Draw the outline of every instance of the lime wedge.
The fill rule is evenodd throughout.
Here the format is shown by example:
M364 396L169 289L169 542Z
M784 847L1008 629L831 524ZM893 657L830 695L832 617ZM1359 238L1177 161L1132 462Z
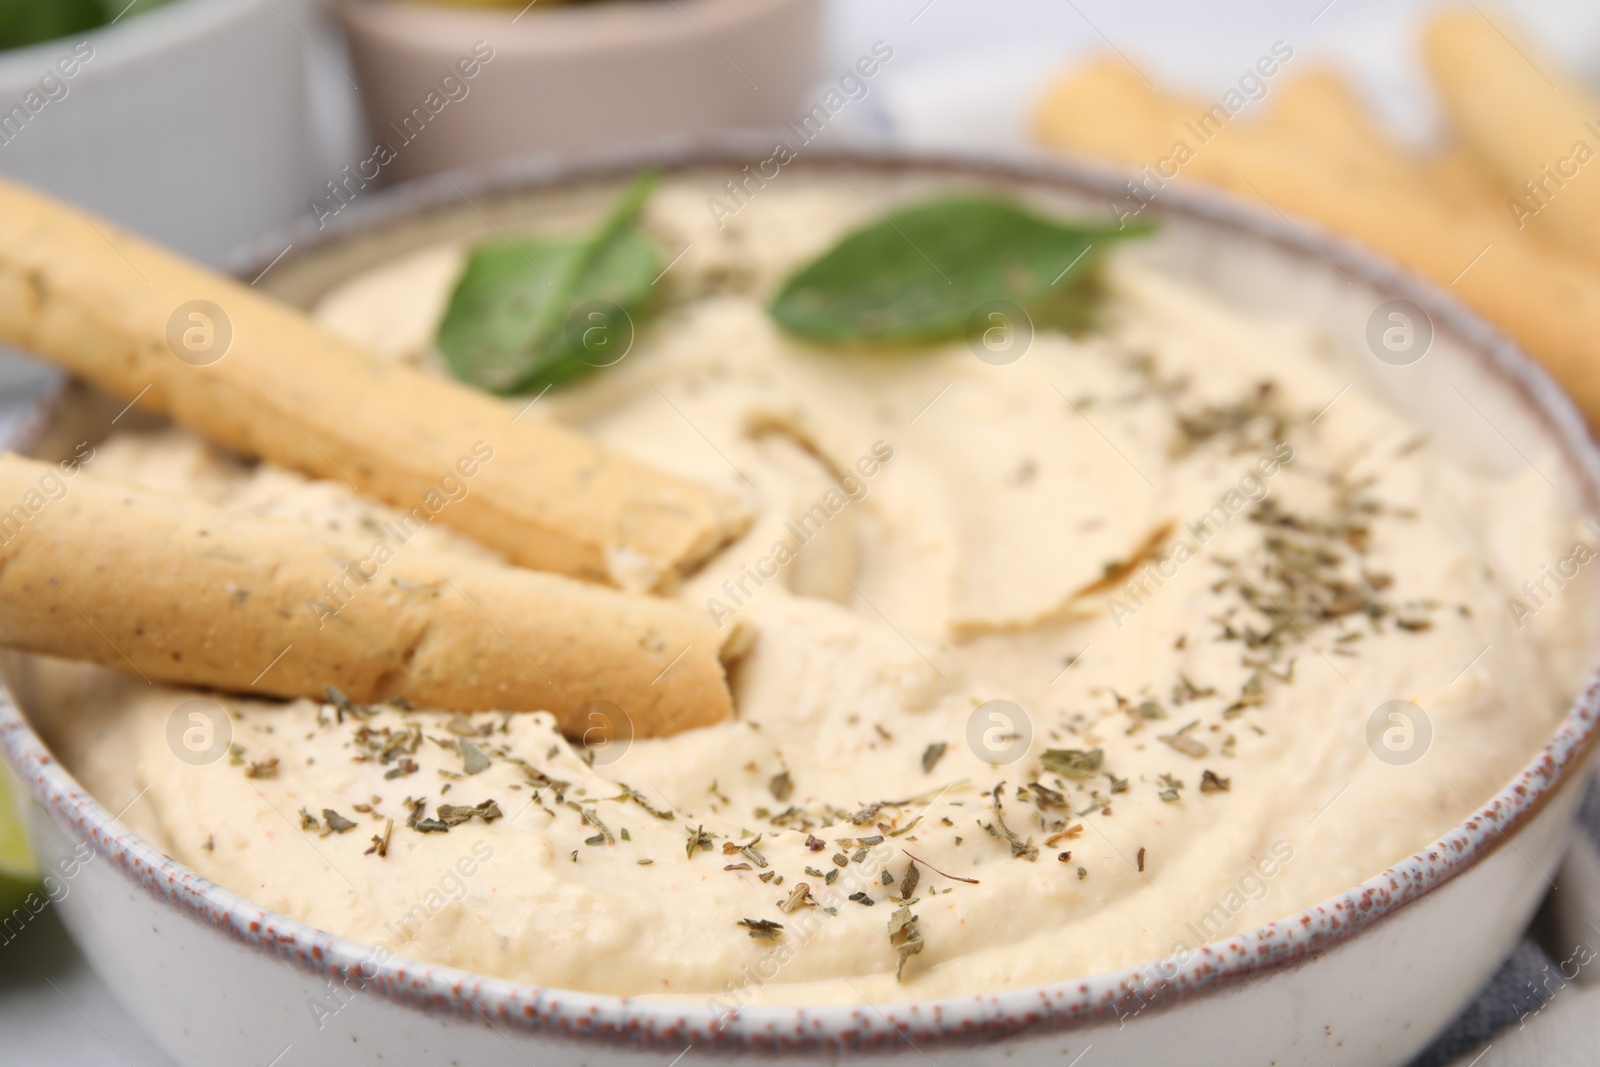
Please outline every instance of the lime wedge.
M22 796L13 775L4 764L0 762L0 916L9 913L38 885L39 874L20 820L13 805L13 799Z

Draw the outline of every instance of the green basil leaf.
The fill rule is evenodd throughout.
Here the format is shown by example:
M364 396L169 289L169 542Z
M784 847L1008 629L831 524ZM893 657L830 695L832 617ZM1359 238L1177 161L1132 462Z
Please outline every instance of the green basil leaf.
M22 47L79 33L104 25L112 17L105 13L99 0L0 0L0 50Z
M644 313L660 263L655 246L632 223L654 186L656 177L648 173L635 180L598 230L584 240L495 240L472 249L436 335L438 348L455 377L493 392L508 393L536 390L570 381L621 359L631 345L636 319Z
M1113 241L1150 232L1148 228L1066 223L1040 217L1002 198L960 197L929 202L903 209L846 236L838 245L794 274L774 299L769 312L787 332L825 343L902 343L938 341L963 334L974 311L993 300L1011 301L1029 312L1040 326L1076 329L1086 324L1098 301L1093 268Z
M0 51L77 35L167 4L172 0L0 0Z

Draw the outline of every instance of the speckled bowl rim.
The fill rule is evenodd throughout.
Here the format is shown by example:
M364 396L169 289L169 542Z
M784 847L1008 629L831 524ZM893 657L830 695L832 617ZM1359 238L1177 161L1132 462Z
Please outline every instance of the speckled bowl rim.
M563 1040L679 1053L690 1043L699 1052L755 1051L822 1054L974 1044L1116 1022L1125 1006L1148 1012L1237 987L1258 976L1304 963L1343 943L1475 865L1533 818L1559 790L1584 782L1585 760L1600 734L1600 672L1597 666L1586 688L1530 762L1482 808L1436 841L1385 871L1304 911L1197 950L1176 977L1162 980L1159 960L1078 979L990 994L881 1005L751 1006L717 1029L704 1005L691 1001L667 1002L544 988L397 957L375 966L370 948L260 908L203 878L123 828L55 761L5 689L0 689L0 747L58 826L91 845L152 896L246 945L325 978L369 975L367 989L404 1006ZM1499 332L1437 287L1309 221L1293 222L1215 190L1167 188L1162 193L1158 213L1195 217L1343 273L1420 305L1498 380L1512 387L1552 434L1584 492L1600 499L1600 458L1575 407L1546 374ZM706 139L676 139L629 151L534 159L411 182L352 206L324 229L302 224L249 248L231 264L238 277L253 279L290 245L305 251L356 237L374 227L472 197L490 197L621 176L650 165L668 171L765 159L774 141L768 133ZM1125 172L1081 160L1010 160L897 150L825 150L808 146L799 165L945 173L997 180L1047 183L1109 199L1124 195ZM60 392L43 397L6 444L22 448L57 413Z

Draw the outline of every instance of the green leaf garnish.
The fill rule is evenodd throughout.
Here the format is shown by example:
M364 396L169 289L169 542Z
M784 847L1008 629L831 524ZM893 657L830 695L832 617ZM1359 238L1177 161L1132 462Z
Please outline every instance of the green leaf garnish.
M59 0L44 4L36 0L0 0L0 49L21 47L100 27L107 19L97 0Z
M634 180L596 232L582 240L497 239L474 248L454 290L436 338L438 349L456 378L496 393L518 393L564 383L621 360L631 344L635 317L643 311L661 264L655 247L633 223L656 183L656 174L645 173Z
M1006 301L1024 308L1036 325L1081 330L1099 302L1094 267L1113 241L1148 233L1150 228L1062 222L1038 216L1002 198L965 196L927 202L903 209L846 236L839 244L792 276L770 305L770 314L787 332L826 344L937 342L964 334L974 314L989 302Z

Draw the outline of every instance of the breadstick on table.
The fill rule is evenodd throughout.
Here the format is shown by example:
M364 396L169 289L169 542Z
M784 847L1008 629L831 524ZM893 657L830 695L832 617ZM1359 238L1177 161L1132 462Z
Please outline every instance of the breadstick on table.
M1292 77L1269 98L1266 125L1272 131L1296 138L1310 151L1403 184L1414 184L1424 180L1419 164L1397 149L1372 123L1365 106L1342 75L1328 68L1314 68Z
M1501 221L1508 231L1517 232L1517 225L1505 207L1508 194L1498 175L1486 169L1477 156L1459 145L1453 145L1422 163L1424 179L1437 200L1458 209L1474 211ZM1535 234L1531 227L1522 233L1548 243L1550 239L1546 233Z
M450 710L548 710L569 735L661 736L728 719L732 706L720 653L732 630L720 633L705 613L659 598L637 596L569 578L441 553L385 553L371 544L311 527L238 515L185 497L152 492L78 473L64 479L53 466L4 453L0 458L0 646L94 662L151 680L245 693L321 699L330 684L362 704L398 697L422 707Z
M1298 139L1306 152L1337 160L1341 165L1365 170L1374 179L1387 180L1452 211L1472 214L1476 220L1502 230L1508 238L1516 234L1517 227L1505 208L1505 193L1497 187L1497 178L1458 147L1429 159L1414 156L1391 139L1374 123L1368 110L1345 77L1330 69L1314 69L1289 80L1274 98L1266 120L1269 131Z
M1485 163L1495 169L1507 190L1502 209L1521 228L1536 231L1600 266L1600 97L1582 88L1576 78L1554 65L1511 27L1496 25L1476 9L1444 12L1433 20L1425 33L1425 55L1448 114L1459 135Z
M55 363L109 392L168 416L220 445L322 478L347 480L355 488L411 512L420 507L521 565L636 588L668 586L742 532L750 518L735 499L605 450L581 436L466 386L378 359L325 332L305 315L114 227L11 182L0 180L0 340ZM467 496L442 506L441 479L467 482Z
M1172 157L1175 142L1187 141L1192 149L1178 176L1226 187L1255 202L1317 220L1336 232L1347 234L1455 292L1539 359L1573 397L1593 427L1600 427L1600 273L1583 262L1533 241L1507 241L1503 227L1356 168L1334 167L1302 150L1298 142L1243 123L1232 124L1200 145L1148 84L1122 65L1106 60L1073 71L1049 89L1035 118L1035 133L1045 144L1108 158L1137 167Z

